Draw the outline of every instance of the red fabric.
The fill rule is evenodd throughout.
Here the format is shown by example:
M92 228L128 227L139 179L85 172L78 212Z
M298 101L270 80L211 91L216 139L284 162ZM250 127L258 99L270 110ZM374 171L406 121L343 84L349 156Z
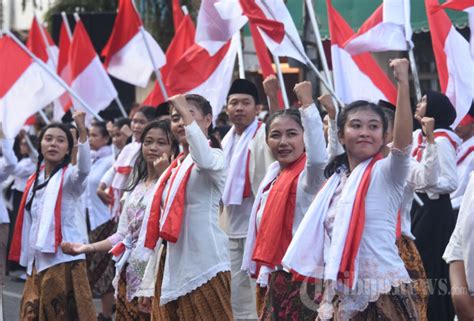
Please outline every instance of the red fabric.
M458 165L462 163L474 150L474 146L472 146L458 159L457 164Z
M283 23L267 18L261 8L257 4L255 0L239 0L242 9L244 14L248 17L250 23L256 26L264 32L274 41L278 43L282 42L285 36L285 29Z
M185 200L187 184L192 171L193 165L189 167L189 168L185 174L171 205L168 215L166 219L160 232L160 237L169 242L176 243L178 239L181 230L182 222L185 212ZM176 177L176 175L171 180L170 189L173 184ZM165 205L168 201L167 198ZM177 169L176 173L177 174L178 170Z
M9 261L19 262L21 253L22 245L22 236L24 219L24 215L27 198L30 190L36 178L36 174L33 174L27 181L18 212L13 235L9 256ZM61 184L56 202L55 209L54 217L55 221L55 252L62 242L61 217L61 213L62 191L64 175L67 167L63 167L61 175Z
M264 41L262 37L255 24L250 23L250 28L251 34L256 51L256 53L260 66L262 70L262 75L264 79L270 75L274 75L274 71L272 66L272 62ZM279 105L282 109L284 105L281 89L278 91L278 95Z
M57 71L60 76L62 72L69 62L68 60L69 56L69 51L71 43L71 41L67 32L66 27L64 21L61 25L60 31L59 48L59 52L57 70Z
M129 175L131 173L132 169L132 167L130 166L121 166L123 167L118 167L114 170L118 173L125 175Z
M397 218L396 233L396 239L399 239L401 236L401 211L399 210L397 214Z
M422 149L423 137L422 133L419 133L417 140L417 144L418 144L416 148L414 149L412 153L412 157L415 157L418 162L421 161L422 153Z
M455 10L462 11L469 8L474 6L474 0L449 0L447 1L441 5L441 8L447 9L451 9Z
M117 257L124 253L124 252L126 248L123 242L118 242L110 251L110 252L113 256Z
M69 53L69 60L71 68L71 75L73 80L77 78L90 64L97 55L91 41L83 24L82 21L78 21L75 27Z
M365 225L365 201L369 186L370 186L371 173L374 165L377 161L384 157L379 152L370 162L364 172L356 194L349 227L345 243L338 275L338 279L342 281L352 289L355 275L355 261L357 256Z
M468 126L474 122L474 117L469 114L467 114L461 121L458 125L459 126Z
M141 19L133 4L132 0L120 0L118 11L111 36L102 51L101 54L105 59L104 65L107 67L114 54L121 50L139 31L139 29L142 25Z
M49 57L46 45L43 38L42 33L40 28L43 28L44 33L50 46L55 45L51 38L47 30L39 24L36 18L34 17L29 31L28 38L26 45L29 50L44 62L47 62Z
M443 137L447 138L455 150L456 152L458 145L457 147L457 143L451 138L451 136L445 132L435 132L434 134L434 138Z
M32 59L8 36L3 36L0 40L0 73L1 77L0 86L0 98L2 98L22 75L32 63Z
M179 0L172 0L172 5L173 19L174 29L176 30L179 26L183 20L185 16L181 9L180 5Z
M377 63L370 53L364 53L362 54L352 56L352 58L362 73L363 73L372 81L374 85L378 87L391 103L395 105L397 97L397 89L393 83ZM336 45L343 48L346 41L354 35L354 32L346 21L332 5L330 0L326 0L327 6L329 27L331 38L331 45Z
M152 204L148 221L147 226L145 242L145 247L153 250L159 237L159 229L161 213L161 206L163 194L165 188L168 181L172 174L172 170L178 166L178 160L183 156L180 155L172 162L165 172L160 180L160 184L153 197Z
M292 229L296 204L296 195L298 180L299 176L304 169L306 161L306 154L304 153L300 158L290 165L282 169L279 175L274 182L272 187L269 193L262 217L259 230L256 237L255 245L252 260L262 265L267 265L273 267L280 264L283 257L292 239Z
M248 152L246 164L245 177L244 189L243 194L243 198L247 198L251 196L252 195L252 191L251 186L249 169L250 165L250 149ZM258 121L257 129L256 130L252 138L252 139L255 138L256 135L258 131L262 125L262 121Z
M442 93L446 93L449 77L446 54L444 50L446 39L452 27L453 27L450 19L444 10L435 10L439 5L439 0L425 0L426 12L429 24L432 43L439 79L441 89Z
M349 42L358 37L366 33L379 24L383 22L383 4L381 4L374 12L362 25L357 33L356 33L352 36L344 43L343 47L345 47Z

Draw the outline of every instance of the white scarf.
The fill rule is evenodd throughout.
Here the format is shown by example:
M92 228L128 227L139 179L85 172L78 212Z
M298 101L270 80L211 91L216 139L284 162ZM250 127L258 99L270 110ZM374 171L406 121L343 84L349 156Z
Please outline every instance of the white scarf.
M141 142L131 142L124 147L120 153L116 161L115 162L114 167L117 171L118 168L133 167L138 154L140 152ZM129 175L125 175L120 173L116 171L111 186L116 189L123 189Z
M270 165L266 174L259 187L252 209L244 251L241 269L252 275L256 274L257 265L252 259L256 240L257 230L257 215L265 188L273 181L274 181L280 172L281 168L278 162L275 162ZM268 276L273 270L266 266L262 266L257 277L257 283L265 287L268 283Z
M106 145L101 147L97 150L91 150L90 155L91 153L91 157L92 163L95 163L97 160L107 156L112 155L112 148L110 145Z
M54 174L50 179L46 187L45 188L40 217L41 222L38 226L37 236L34 248L42 253L55 253L55 212L57 200L61 188L61 184L63 180L63 172L67 169L61 169ZM29 190L31 194L33 189ZM44 176L44 169L43 174Z
M249 144L255 135L255 133L258 129L258 121L256 118L245 130L242 134L239 141L235 144L235 126L233 126L223 139L222 144L226 162L228 169L228 174L222 197L222 200L225 206L232 205L240 205L242 204L246 175L246 167L248 156Z

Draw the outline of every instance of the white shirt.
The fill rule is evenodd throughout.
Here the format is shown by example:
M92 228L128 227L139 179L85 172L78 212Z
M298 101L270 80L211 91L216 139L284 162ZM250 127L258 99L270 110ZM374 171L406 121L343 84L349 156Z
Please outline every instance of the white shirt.
M78 161L76 166L69 165L64 175L62 192L61 215L61 220L62 238L64 242L74 242L87 243L88 239L86 231L79 227L84 225L80 204L82 195L86 188L86 179L89 173L91 160L89 145L88 141L78 145ZM34 265L38 273L52 266L67 262L84 259L86 255L82 254L73 256L63 253L60 246L56 253L42 253L34 248L39 224L41 224L41 217L39 217L44 199L44 194L46 187L37 191L31 207L31 211L25 209L23 231L22 235L20 265L27 267L27 272L30 276ZM44 171L42 171L38 178L39 182L44 182ZM28 200L32 194L31 188Z
M23 192L26 186L26 183L29 177L35 172L36 168L36 162L29 157L27 157L20 160L11 175L15 177L13 186L12 184L12 189Z
M447 247L442 258L448 263L452 263L454 261L464 261L468 290L471 296L474 296L474 172L471 172L469 181L461 204L458 218L455 229L451 237Z
M224 228L230 238L245 238L247 234L248 226L254 200L254 196L256 193L260 184L264 177L268 166L275 161L267 144L266 143L265 124L262 124L257 131L255 136L249 143L250 156L249 161L249 175L252 193L250 197L242 199L242 205L234 205L224 206L222 213L225 224ZM238 140L236 136L233 147L237 145ZM246 164L242 164L242 166L246 166Z
M457 170L459 182L458 188L451 194L451 198L452 204L453 209L459 209L461 202L469 180L469 175L474 169L474 152L472 152L459 164L457 164ZM459 161L465 154L470 147L474 146L474 136L462 143L457 152L457 161Z
M219 206L226 179L225 158L222 150L210 147L207 139L197 124L193 122L185 128L191 156L194 163L186 188L185 203L185 211L178 241L174 243L168 242L160 302L161 306L187 294L216 276L218 272L230 271L230 261L228 247L228 239L225 233L218 225L218 218ZM170 184L169 180L162 197L166 197ZM145 278L143 282L151 282Z
M13 143L14 143L13 139L8 139L6 138L2 140L2 152L3 156L0 160L0 183L6 180L12 172L13 172L18 161L13 151ZM6 224L10 223L9 215L2 196L0 196L0 224Z

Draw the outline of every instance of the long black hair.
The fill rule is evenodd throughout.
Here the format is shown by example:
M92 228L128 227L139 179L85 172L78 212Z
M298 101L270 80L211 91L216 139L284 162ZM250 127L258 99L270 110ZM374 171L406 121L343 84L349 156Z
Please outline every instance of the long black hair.
M73 137L68 127L61 123L54 122L46 126L41 132L38 139L38 144L37 148L38 154L38 158L36 168L36 176L35 180L33 184L32 196L25 206L27 210L30 210L34 198L37 190L44 188L49 182L50 178L56 174L60 170L64 167L70 164L71 160L72 150L74 146L74 142ZM52 171L48 178L42 183L38 185L38 178L41 168L42 163L44 159L41 148L41 143L47 130L52 128L57 128L61 130L65 133L68 143L68 151L63 159Z
M107 145L110 145L112 142L112 140L107 129L106 124L105 122L101 121L96 121L91 124L91 127L96 127L99 131L102 137L107 138Z
M337 120L338 136L343 136L344 128L350 114L360 110L369 110L375 113L382 119L383 132L384 136L388 129L388 121L382 108L373 103L363 100L359 100L353 102L342 109L338 115ZM328 163L324 171L325 177L328 178L334 174L341 166L349 167L348 157L346 151L344 153L336 156Z
M172 135L170 121L168 120L163 120L159 121L153 121L146 125L140 138L140 141L143 142L148 132L152 129L161 129L165 134L167 138L167 142L171 145L171 153L170 158L175 158L179 153L179 144L174 136ZM132 191L138 184L138 183L147 178L148 174L148 170L146 162L143 156L143 144L138 152L131 176L129 186L124 190L128 191Z
M304 129L301 118L301 114L299 110L300 109L292 108L288 108L286 109L277 111L269 116L266 122L266 126L265 129L266 133L266 137L268 138L270 131L270 127L273 122L274 121L279 117L288 117L295 121L302 130L304 131Z
M203 115L204 116L211 115L211 118L213 114L212 107L209 101L203 97L199 95L195 94L187 94L186 96L185 94L186 101L194 106L200 110ZM212 122L208 129L208 136L211 142L211 147L216 148L222 149L221 145L217 138L213 135L214 130Z

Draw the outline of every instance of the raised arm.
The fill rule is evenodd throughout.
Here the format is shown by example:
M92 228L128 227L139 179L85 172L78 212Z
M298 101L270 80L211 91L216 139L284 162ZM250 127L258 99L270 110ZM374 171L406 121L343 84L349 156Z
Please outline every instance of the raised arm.
M338 131L336 119L336 108L333 102L332 95L326 94L319 97L318 98L319 103L324 107L328 114L328 120L327 147L328 159L331 160L335 157L339 155L344 153L344 150L338 139Z
M81 194L85 189L85 185L84 183L90 171L91 163L90 148L89 143L87 139L87 130L85 124L85 113L81 111L75 111L73 115L77 127L79 132L78 149L78 160L77 165L73 167L73 173L69 176L70 182L73 186L76 193Z
M279 102L278 97L279 84L278 80L275 75L268 75L263 82L263 85L264 91L268 99L269 109L270 114L282 109Z

